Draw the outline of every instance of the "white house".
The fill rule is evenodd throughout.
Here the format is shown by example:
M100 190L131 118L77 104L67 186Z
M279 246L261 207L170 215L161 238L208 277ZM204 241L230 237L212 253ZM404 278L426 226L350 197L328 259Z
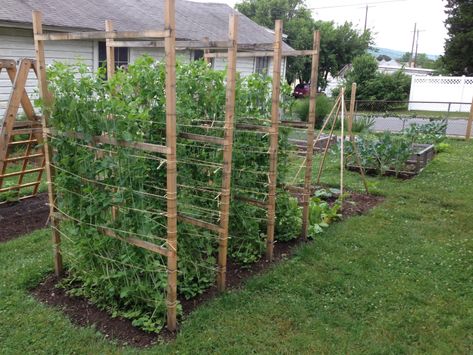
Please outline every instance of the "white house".
M113 20L114 31L137 31L164 28L164 0L75 0L71 1L55 0L2 0L0 10L0 59L17 59L26 57L35 58L32 30L32 10L40 10L43 14L43 27L46 32L59 32L104 30L105 20ZM228 39L228 25L229 15L237 12L227 5L212 3L200 3L183 0L176 0L176 32L178 40L200 40L207 38L211 41L221 41ZM93 69L97 69L105 59L105 43L97 41L69 41L65 42L45 42L45 51L47 64L55 61L76 62L79 58ZM257 24L240 13L238 31L238 45L242 48L264 50L271 50L274 34L269 30ZM272 57L242 57L237 59L237 70L244 76L259 71L272 72ZM117 65L129 64L139 56L146 53L158 59L164 57L164 50L160 48L115 48L115 56ZM11 90L11 83L5 72L0 72L0 117L2 116ZM177 53L181 60L192 60L202 57L203 52L198 50L183 50ZM213 66L217 69L225 69L225 58L213 58ZM38 87L32 75L27 82L27 91L31 93ZM283 51L289 52L293 49L284 43ZM283 57L282 75L285 75L286 61Z
M414 67L409 67L393 59L389 61L383 59L380 61L378 61L378 71L382 73L392 74L401 69L406 75L413 76L413 75L422 76L431 75L435 73L435 70L431 69L422 68Z

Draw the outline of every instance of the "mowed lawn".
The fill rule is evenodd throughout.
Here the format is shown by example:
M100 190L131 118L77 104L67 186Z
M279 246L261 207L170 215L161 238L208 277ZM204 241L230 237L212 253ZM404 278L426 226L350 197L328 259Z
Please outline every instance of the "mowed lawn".
M251 278L242 289L231 291L202 306L182 322L181 332L174 342L155 346L145 351L111 344L92 328L77 328L59 311L38 303L28 293L27 289L34 286L52 270L52 258L48 229L0 245L0 354L37 353L57 354L82 353L172 353L189 354L212 353L230 354L267 353L307 354L326 353L401 354L405 353L458 354L473 353L473 142L451 141L449 150L439 155L420 176L404 182L393 178L370 178L370 185L387 198L385 202L367 214L334 224L314 242L299 248L293 258L277 265L265 274ZM337 169L335 161L331 161L324 182L336 184ZM358 175L350 173L347 178L348 187L361 188Z

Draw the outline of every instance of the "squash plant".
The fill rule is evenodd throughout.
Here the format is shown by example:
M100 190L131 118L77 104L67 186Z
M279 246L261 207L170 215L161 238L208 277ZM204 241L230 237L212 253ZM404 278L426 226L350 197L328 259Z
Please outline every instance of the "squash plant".
M103 144L98 149L91 137L106 133L120 140L165 144L165 66L146 56L139 59L126 70L120 70L106 82L103 68L92 74L85 65L69 66L58 63L49 68L50 89L55 97L50 124L59 133L50 141L55 150L54 161L57 175L54 183L58 194L57 206L69 219L60 224L65 244L63 248L70 274L64 283L71 293L84 296L113 314L132 319L134 324L148 331L160 331L165 319L166 261L164 257L105 236L96 227L110 228L121 238L132 236L157 244L163 244L166 237L166 173L164 157L157 154ZM202 61L177 65L177 131L222 137L225 112L225 72L213 70ZM178 170L178 212L213 223L219 224L219 195L222 179L221 165L223 158L221 147L179 138L177 148ZM215 281L218 235L191 225L178 223L178 293L186 298L194 297L209 287ZM269 161L268 156L269 137L255 132L236 132L234 139L232 192L262 200L267 197ZM266 211L237 200L232 195L230 225L229 256L239 263L250 263L259 259L264 251ZM269 124L271 105L271 80L258 74L236 80L236 121ZM285 240L300 232L299 209L288 194L279 194L277 204L277 230ZM279 139L279 180L283 181L289 165L288 141L289 129L282 129ZM84 137L76 140L60 133L79 132ZM289 97L290 89L283 84L283 97ZM112 206L118 206L118 217L112 217ZM281 109L285 110L291 102L283 99Z

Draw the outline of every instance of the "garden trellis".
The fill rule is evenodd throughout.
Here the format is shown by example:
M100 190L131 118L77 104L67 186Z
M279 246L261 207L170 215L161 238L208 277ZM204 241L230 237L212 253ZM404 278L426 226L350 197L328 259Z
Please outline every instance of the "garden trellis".
M277 143L287 141L279 129L282 49L282 23L277 21L273 49L273 78L255 77L245 80L236 77L236 56L267 52L237 52L237 17L231 15L228 41L175 41L174 2L167 0L165 31L113 32L113 22L106 21L104 32L42 34L40 13L34 12L34 28L41 96L43 103L43 122L56 273L62 274L62 256L67 254L70 273L68 278L82 285L74 291L97 300L106 308L126 307L132 311L119 313L134 320L147 330L158 329L156 318L163 312L162 294L166 296L167 322L169 330L176 330L177 292L187 298L195 296L211 285L216 274L218 290L224 291L228 249L234 257L240 241L234 238L229 242L229 223L245 234L236 217L243 204L259 206L265 213L254 216L247 208L240 218L257 220L258 225L266 224L267 259L272 259L277 204L278 151L285 152ZM47 82L44 58L44 40L106 39L107 81L103 80L101 69L96 75L78 64L76 72L69 66L57 64L51 67ZM227 70L225 75L199 62L183 65L176 63L175 51L179 48L203 48L209 56L213 50L227 49ZM113 48L121 46L165 47L165 66L149 57L140 58L126 69L115 70ZM314 50L294 54L312 56L312 81L316 82L320 36L317 31L314 35ZM311 114L315 120L315 84L311 94ZM258 166L246 156L256 152L263 165ZM237 116L235 112L236 82L240 91ZM254 198L260 194L268 197L264 202ZM257 179L243 180L247 175L256 175ZM159 271L166 268L167 280ZM307 129L313 132L315 126L308 124ZM177 253L177 233L180 246ZM148 315L140 313L145 308Z
M42 34L41 12L33 11L34 38L37 58L40 93L45 107L42 118L48 183L49 205L50 203L56 275L61 275L63 271L61 246L61 236L68 237L60 227L59 221L66 220L80 223L84 222L61 211L57 206L55 190L55 170L62 169L53 160L53 152L48 141L65 137L80 142L88 137L80 132L60 132L50 128L48 122L53 99L48 89L44 50L44 41L63 40L89 40L107 39L107 66L111 77L114 71L112 40L141 41L145 39L153 39L164 38L166 70L165 79L166 145L146 142L135 142L116 138L106 132L91 138L88 144L76 144L97 151L96 158L103 158L106 151L103 147L119 147L141 152L162 154L166 156L164 161L167 166L165 196L167 206L163 212L167 220L167 239L161 238L162 245L140 239L138 234L92 224L89 225L105 235L161 255L167 258L167 326L173 332L176 328L177 286L177 219L201 227L219 232L219 288L223 289L225 284L226 248L228 229L228 215L230 192L232 135L235 86L235 65L237 18L233 15L230 20L229 40L222 46L228 49L229 59L226 95L227 99L224 138L208 137L203 135L189 134L184 137L191 140L213 143L223 146L224 154L222 189L220 200L221 208L221 221L219 226L177 213L177 196L176 121L176 63L175 4L173 0L166 0L165 29L161 31L113 32L111 21L106 21L106 32L87 32L48 34ZM82 182L101 184L100 181L93 181L80 176L75 176ZM112 193L119 191L120 186L110 186ZM114 118L111 114L107 119L113 124ZM117 204L111 210L123 208ZM119 232L125 232L128 237L122 237ZM74 175L65 170L65 174ZM111 218L117 218L113 212Z
M15 193L18 200L36 196L42 177L45 163L44 152L41 145L42 139L40 118L36 113L25 88L29 73L32 71L36 73L38 69L35 61L27 58L20 60L18 67L14 60L0 59L0 71L5 70L12 84L12 89L3 121L0 127L0 194L6 193L8 194ZM20 106L22 107L26 120L18 120ZM33 181L25 182L25 178L33 176ZM12 183L12 179L17 180ZM21 193L27 191L25 195Z

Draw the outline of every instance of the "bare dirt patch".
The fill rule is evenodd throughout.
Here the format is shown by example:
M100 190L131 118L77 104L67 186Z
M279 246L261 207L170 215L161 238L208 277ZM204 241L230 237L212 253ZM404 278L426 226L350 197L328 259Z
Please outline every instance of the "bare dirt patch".
M10 202L0 205L0 243L5 242L38 229L46 227L49 215L49 211L47 194L39 194L38 196L15 202Z

